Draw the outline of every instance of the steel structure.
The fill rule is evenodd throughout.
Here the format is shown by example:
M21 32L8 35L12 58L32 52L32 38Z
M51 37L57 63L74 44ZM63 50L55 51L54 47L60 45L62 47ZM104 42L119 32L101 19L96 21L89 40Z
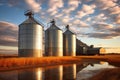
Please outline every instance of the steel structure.
M55 24L55 23L54 19L52 22L51 20L51 25L45 32L45 52L46 56L63 56L63 35L62 30L58 28Z
M40 57L44 54L42 53L43 47L43 26L34 19L33 14L31 11L29 11L25 14L28 18L28 19L24 21L24 22L19 25L19 32L18 43L19 55L18 53L19 57Z
M63 55L66 56L76 56L76 35L72 32L69 30L69 25L66 26L67 30L63 33L63 45L64 43L63 50Z

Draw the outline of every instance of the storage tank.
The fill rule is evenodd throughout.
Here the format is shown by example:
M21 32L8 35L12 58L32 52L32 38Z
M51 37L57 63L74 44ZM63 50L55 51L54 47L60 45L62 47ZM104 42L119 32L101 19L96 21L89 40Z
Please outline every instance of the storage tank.
M28 19L24 21L24 22L19 25L19 34L18 43L19 55L18 53L19 57L40 57L42 56L42 52L43 46L42 47L43 41L43 26L39 23L33 18L33 13L30 11L26 12L25 14L28 18Z
M66 26L67 30L63 33L63 45L64 43L63 50L63 55L66 56L76 56L76 35L72 32L69 30L69 25Z
M45 31L45 52L46 56L63 56L63 35L62 30L58 28L55 24L55 21L53 20L49 23L51 23L50 27Z

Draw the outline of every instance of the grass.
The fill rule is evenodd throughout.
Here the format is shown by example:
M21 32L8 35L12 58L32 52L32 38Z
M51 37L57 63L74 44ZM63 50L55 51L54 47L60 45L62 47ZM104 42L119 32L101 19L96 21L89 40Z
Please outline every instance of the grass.
M64 64L68 64L72 63L81 62L81 59L76 58L72 57L43 57L39 58L4 58L0 59L0 70L4 70L9 69L7 70L12 69L26 68L31 67L37 67L48 66L53 65Z
M53 65L65 64L76 63L83 63L85 61L91 61L91 62L96 60L105 61L106 61L113 65L118 66L120 67L120 55L104 55L102 56L80 56L70 57L72 56L68 57L69 56L63 57L48 57L32 58L1 58L0 61L0 71L4 70L19 69L23 68L36 67L50 66Z
M90 59L95 60L99 60L109 62L109 64L120 67L120 63L119 65L120 61L120 55L100 55L102 56L96 55L98 56L81 56L76 58L80 58L87 59L92 60Z

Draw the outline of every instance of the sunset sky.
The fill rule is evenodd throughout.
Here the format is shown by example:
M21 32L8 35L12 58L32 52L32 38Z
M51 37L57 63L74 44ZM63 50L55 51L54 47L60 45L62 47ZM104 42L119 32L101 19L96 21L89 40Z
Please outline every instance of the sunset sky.
M107 52L115 52L120 53L120 0L0 0L0 53L8 53L6 52L13 53L17 53L17 44L18 38L17 40L18 30L18 25L22 23L28 17L24 16L24 12L27 10L31 10L33 11L35 15L34 16L36 19L37 20L44 25L44 29L46 30L49 27L48 24L51 21L49 20L55 19L56 21L56 25L63 30L63 33L65 31L65 27L68 23L70 26L70 30L75 33L77 34L77 38L81 40L83 42L89 45L95 45L95 47L103 47L107 49Z

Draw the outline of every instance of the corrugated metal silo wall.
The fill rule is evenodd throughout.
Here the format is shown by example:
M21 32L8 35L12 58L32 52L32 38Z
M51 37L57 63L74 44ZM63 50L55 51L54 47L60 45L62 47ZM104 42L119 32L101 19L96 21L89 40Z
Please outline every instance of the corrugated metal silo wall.
M63 46L64 44L63 48L63 52L64 56L76 56L76 35L70 34L63 34Z
M43 28L43 35L42 46L42 53L44 57L45 54L45 33Z
M61 30L52 29L54 30L50 29L49 31L49 29L45 31L45 52L46 56L63 56L63 34Z
M22 57L41 57L42 55L42 51L43 45L42 47L43 37L43 32L42 34L43 29L42 26L41 26L37 24L32 24L28 23L30 24L21 24L19 27L19 56Z

